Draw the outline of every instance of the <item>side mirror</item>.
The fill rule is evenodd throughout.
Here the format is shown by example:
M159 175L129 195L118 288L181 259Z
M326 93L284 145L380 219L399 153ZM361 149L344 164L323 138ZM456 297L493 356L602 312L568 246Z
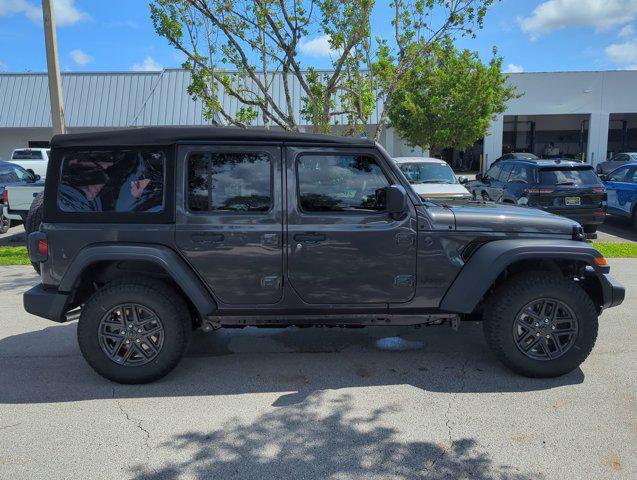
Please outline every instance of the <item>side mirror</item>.
M41 178L41 176L37 174L32 174L31 176L31 180L29 180L33 183L39 181Z
M402 185L390 185L386 190L386 210L393 218L399 218L407 209L407 193Z
M601 181L606 181L608 180L607 175L603 174L600 174L598 175Z
M469 182L469 180L467 176L460 176L458 179L459 183L465 185Z
M484 179L484 175L482 173L478 173L477 175L476 173L476 180L482 182Z

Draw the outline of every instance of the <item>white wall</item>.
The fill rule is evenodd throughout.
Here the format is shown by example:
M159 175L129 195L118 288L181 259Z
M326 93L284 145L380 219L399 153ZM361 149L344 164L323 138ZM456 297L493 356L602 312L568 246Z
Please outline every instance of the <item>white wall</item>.
M511 100L504 115L544 115L583 114L590 115L588 150L588 158L595 164L605 159L607 150L608 126L608 116L612 113L637 113L637 71L606 71L604 72L562 72L510 74L510 83L517 87L517 92L525 94L520 98ZM485 137L484 154L490 163L502 154L502 115L491 126L491 135Z

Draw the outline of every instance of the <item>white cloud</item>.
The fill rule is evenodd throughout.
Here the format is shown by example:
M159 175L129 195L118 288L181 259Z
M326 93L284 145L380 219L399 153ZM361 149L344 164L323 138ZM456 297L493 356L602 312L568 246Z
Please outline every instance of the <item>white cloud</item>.
M71 50L70 55L74 63L79 66L84 66L91 62L94 58L86 53L79 49L76 49L72 51Z
M509 63L506 67L505 72L508 73L520 73L524 72L524 68L521 66L511 63Z
M152 57L148 56L144 60L143 62L134 64L132 67L132 71L161 71L163 68L163 66L154 60Z
M299 45L299 49L302 53L312 57L327 57L338 56L340 52L331 48L329 36L325 34L310 40L302 39Z
M8 71L8 67L7 64L1 61L0 62L0 72L3 72Z
M0 0L0 16L14 14L22 14L31 20L38 23L42 23L42 11L39 2L33 3L26 0ZM66 26L75 24L82 21L90 19L90 16L85 12L80 11L75 5L75 0L55 0L54 6L55 10L55 21L57 26Z
M605 54L611 62L629 69L637 64L637 39L618 44L613 44L605 48Z
M540 34L549 33L567 27L592 27L597 31L606 31L612 28L633 21L637 16L637 0L547 0L536 7L530 16L518 19L523 31L530 34L532 38L537 38Z
M618 36L621 38L630 38L634 36L635 36L635 30L634 26L629 24L630 25L626 25L618 32Z

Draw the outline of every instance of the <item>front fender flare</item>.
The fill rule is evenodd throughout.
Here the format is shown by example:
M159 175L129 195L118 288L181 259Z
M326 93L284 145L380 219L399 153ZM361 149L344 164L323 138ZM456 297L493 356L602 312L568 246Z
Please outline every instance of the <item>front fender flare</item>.
M473 311L501 273L510 265L521 260L537 259L538 261L547 259L562 260L567 259L581 261L592 267L601 281L610 268L597 265L594 259L603 257L596 249L587 243L571 240L531 239L494 240L479 248L468 260L442 299L439 308L445 311L469 314Z
M178 255L174 250L162 245L114 244L105 243L88 246L80 251L64 275L58 287L58 292L71 292L77 280L84 271L96 262L107 261L120 261L124 260L137 261L145 261L153 263L162 268L182 290L198 311L204 318L217 310L217 305L214 299L201 280L183 258Z

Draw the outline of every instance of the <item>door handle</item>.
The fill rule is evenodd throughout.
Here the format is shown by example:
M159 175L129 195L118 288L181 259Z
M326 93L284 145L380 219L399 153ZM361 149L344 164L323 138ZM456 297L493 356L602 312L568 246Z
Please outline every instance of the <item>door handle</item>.
M295 234L293 238L294 238L295 241L300 242L317 242L315 243L321 242L326 240L326 236L323 234L311 233L307 233L305 234Z
M195 243L219 243L224 241L225 237L223 234L215 233L211 233L205 232L203 233L197 233L191 235L191 240Z

